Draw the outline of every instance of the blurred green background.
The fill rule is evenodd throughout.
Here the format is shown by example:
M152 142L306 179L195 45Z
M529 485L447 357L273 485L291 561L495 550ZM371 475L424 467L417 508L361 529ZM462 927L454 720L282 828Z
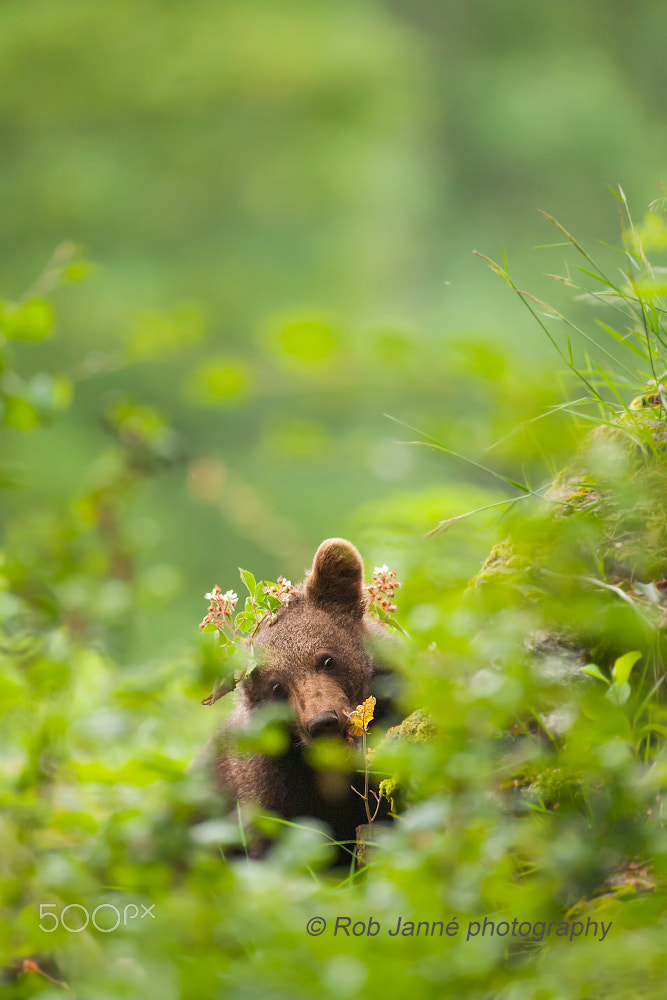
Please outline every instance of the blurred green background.
M471 477L465 466L399 443L414 436L386 419L387 413L436 435L452 448L474 455L514 425L562 399L553 353L531 320L472 251L499 255L503 245L523 286L544 293L542 272L560 268L562 251L533 249L562 239L535 211L544 207L583 239L616 239L616 206L606 187L620 182L642 214L667 163L663 105L665 6L657 2L508 3L365 0L322 5L293 2L114 2L9 0L0 6L1 225L2 287L13 301L29 287L57 245L72 240L94 264L87 283L57 291L57 332L47 344L23 344L18 359L29 403L46 389L29 381L39 372L66 377L74 388L73 405L44 435L24 434L32 419L25 407L9 421L4 453L27 490L3 501L8 535L55 589L54 546L73 565L102 540L108 571L92 612L116 623L128 663L190 643L211 583L235 587L240 564L267 578L300 578L318 542L330 534L352 535L371 561L383 561L469 501L454 485ZM457 557L460 578L475 569L488 541L466 539L467 563ZM69 583L63 599L78 616L93 606L93 596ZM118 447L142 452L123 473ZM429 542L445 561L457 542ZM474 474L483 498L492 482ZM114 522L122 506L125 535Z
M519 300L473 251L509 261L513 280L582 324L572 365L627 403L648 378L647 347L665 363L665 199L646 217L667 166L664 100L667 5L649 0L543 4L485 0L191 1L4 0L0 5L0 442L0 982L12 998L76 996L309 1000L403 995L472 1000L656 1000L664 995L667 856L664 678L665 538L664 388L631 411L584 390ZM212 584L240 591L239 565L265 580L301 577L320 541L331 534L351 537L371 568L386 563L399 574L398 617L413 639L395 648L408 710L428 709L438 738L386 744L378 766L396 778L405 807L362 872L330 872L322 833L301 823L284 828L268 861L225 856L244 837L203 774L188 768L234 699L201 707L221 670L212 637L198 631ZM397 916L466 921L505 916L533 921L596 918L614 922L609 940L503 939L333 939L331 920L345 914L394 926ZM624 299L636 353L625 370L586 339L614 311L547 275L577 273L582 260L537 210L555 215L618 279L616 267L632 268L639 284ZM438 522L515 496L519 483L542 489L565 466L557 504L492 507L425 538ZM82 910L153 904L156 922L131 922L114 933L79 926ZM657 266L653 275L633 232L620 256L618 202L607 189L621 183ZM594 412L600 449L573 455ZM575 414L550 409L584 394L600 407ZM318 914L330 922L327 935L310 940L305 922ZM473 589L463 592L494 544L509 533ZM566 353L566 324L551 314L550 331ZM75 926L42 927L42 906ZM459 455L417 446L422 431ZM653 311L653 334L642 339L646 302ZM610 502L598 518L596 490Z

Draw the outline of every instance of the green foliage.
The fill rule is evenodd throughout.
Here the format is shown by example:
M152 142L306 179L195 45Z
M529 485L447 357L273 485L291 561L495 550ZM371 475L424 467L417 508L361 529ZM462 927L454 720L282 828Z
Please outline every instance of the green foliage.
M223 594L220 587L216 585L206 597L210 602L207 614L198 627L205 633L213 632L225 668L225 674L211 694L202 702L208 706L230 691L255 668L252 641L257 631L264 622L273 622L279 609L288 605L293 592L291 582L280 577L276 583L257 581L249 571L239 569L239 574L249 594L240 611L235 611L238 600L237 594L230 590ZM242 666L238 666L239 653L243 661Z
M642 395L622 375L590 365L582 373L595 392L574 404L546 403L509 437L500 394L495 448L488 453L426 432L442 463L471 458L476 482L412 492L397 489L386 502L360 503L353 516L372 553L395 563L402 582L401 613L412 638L394 637L385 653L405 680L405 722L383 740L362 720L373 748L365 761L394 803L394 824L374 824L364 869L330 870L330 837L312 821L289 823L250 808L230 815L193 759L228 708L228 697L208 711L198 703L220 673L220 659L208 636L184 642L178 655L126 660L134 628L179 598L173 561L142 561L156 527L143 498L181 472L182 435L139 390L102 401L108 444L60 496L14 476L0 579L0 688L2 780L0 946L6 996L167 997L229 996L323 997L392 995L408 987L415 997L443 996L504 1000L627 997L661 998L666 970L663 942L667 844L664 828L667 716L664 700L664 410L661 379ZM233 646L282 605L289 582L267 584L242 570L248 597L236 613L232 592L211 591L208 627ZM266 509L209 458L186 472L201 493L246 505L246 525L262 525ZM284 738L278 715L268 713L246 737L245 752L280 753ZM249 819L276 842L267 861L247 860L245 824ZM383 565L375 570L372 596L381 613L392 612L396 578ZM651 291L657 325L634 339L658 358L665 314ZM498 390L497 365L486 368L468 370L471 394ZM623 285L625 305L642 313L648 300L644 282L637 298ZM314 766L336 768L331 746L313 752ZM46 452L56 428L40 423L32 432ZM494 539L496 547L464 596L466 580ZM645 244L631 243L628 249L646 275ZM349 918L360 933L335 932L337 918ZM319 936L306 933L313 916L327 921ZM185 378L199 362L182 348ZM390 936L401 916L405 932ZM40 490L57 502L39 503Z
M22 430L33 429L47 422L69 405L72 391L70 379L60 374L51 374L41 370L27 377L20 375L11 342L22 341L41 341L53 335L54 315L50 301L36 295L72 280L69 269L75 248L65 245L58 249L40 277L21 299L15 302L0 299L0 418L4 425Z
M0 13L0 100L5 180L0 191L2 286L11 302L48 301L48 288L22 289L52 247L64 239L82 240L97 263L94 282L73 287L92 270L74 255L65 266L68 284L57 292L58 337L13 343L24 383L11 389L10 420L27 428L42 420L61 392L60 382L32 398L34 370L76 386L76 406L48 437L6 442L7 458L44 471L43 501L88 488L85 473L109 443L101 413L114 395L148 404L180 429L180 459L190 470L185 490L176 471L151 481L134 511L145 525L141 571L168 564L179 599L160 604L131 638L128 659L142 662L159 648L174 656L199 611L200 592L214 579L231 579L239 564L261 567L262 576L299 578L315 544L327 534L347 533L358 506L391 504L396 493L454 490L459 465L400 447L402 432L381 417L385 411L419 428L453 451L476 455L523 423L521 455L532 465L546 437L527 422L564 399L545 347L534 337L529 315L511 314L503 287L481 272L470 251L505 244L527 287L536 288L555 251L531 249L551 239L534 208L548 206L586 235L612 240L616 228L601 179L622 177L637 204L648 202L667 155L659 90L664 61L660 40L667 15L654 0L641 0L604 21L598 0L575 4L566 17L548 6L473 0L455 9L437 0L347 0L336 5L203 0L179 3L83 4L78 0L6 0ZM556 418L549 422L555 470L572 444L572 426ZM489 480L469 474L483 494L455 514L500 499ZM372 565L392 560L380 543L367 556ZM570 290L562 284L552 293L561 312ZM662 229L652 212L651 237L657 253ZM587 304L574 305L574 321L586 323ZM499 444L499 464L513 462Z
M662 88L667 6L648 0L609 5L360 0L318 4L202 0L174 3L8 0L0 6L0 120L2 124L0 378L0 982L7 997L81 997L339 998L403 994L506 1000L660 998L664 994L665 580L665 213L661 196L641 224L626 217L620 253L600 178L622 177L634 203L646 201L667 155ZM405 714L424 739L385 740L372 761L400 816L390 831L376 827L365 872L329 872L330 843L319 828L224 811L192 761L229 708L230 695L206 710L199 703L224 672L212 635L197 636L202 594L213 580L232 581L238 564L299 579L319 540L338 533L355 539L369 565L394 565L402 582L400 617L410 635L387 652L406 679ZM484 919L613 922L606 939L533 934L465 936L466 925ZM503 242L513 265L499 268L558 346L562 360L469 251ZM387 937L399 915L458 924L453 936ZM277 840L270 861L255 865L243 856L246 819ZM244 749L278 752L280 718L264 717ZM340 915L382 923L382 934L332 937ZM550 247L534 207L545 203L584 237L557 229ZM305 934L314 914L329 922L321 937ZM315 752L322 767L336 768L335 748ZM130 919L107 934L113 905ZM100 929L79 924L101 904ZM56 244L58 249L28 288L25 283ZM62 238L84 241L97 265ZM544 293L544 270L559 275Z

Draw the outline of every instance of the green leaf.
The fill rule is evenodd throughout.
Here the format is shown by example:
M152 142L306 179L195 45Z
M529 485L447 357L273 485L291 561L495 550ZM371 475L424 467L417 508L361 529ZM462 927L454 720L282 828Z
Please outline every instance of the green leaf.
M336 353L340 343L340 336L332 324L326 318L306 317L287 318L280 323L271 337L271 346L282 359L295 361L300 364L313 365L320 365Z
M64 277L67 282L78 283L82 283L88 280L94 275L96 268L94 264L88 261L79 258L69 263L65 268L64 273Z
M205 633L210 633L216 631L217 628L215 624L211 622L209 622L203 627L202 631Z
M622 335L612 327L598 319L596 319L597 324L616 340L626 348L645 360L650 359L650 354L641 344L641 334L637 334L634 330L629 331L633 336L639 338L639 345L630 339L630 335L626 334Z
M644 736L654 732L664 737L667 737L667 727L661 724L653 722L642 727L635 735L638 742Z
M402 633L405 637L409 639L410 637L408 633L398 621L398 620L393 617L389 615L385 615L382 619L383 624L384 624L391 628L395 629Z
M254 596L257 585L253 574L246 570L239 568L239 572L242 579L251 596Z
M255 623L255 615L252 613L241 612L237 616L235 621L236 627L244 631L248 631Z
M245 677L249 676L257 667L257 663L254 655L254 651L252 645L246 656L246 660Z
M637 661L642 658L642 653L638 651L631 651L618 658L615 662L612 671L612 679L619 689L628 681L632 670Z
M243 361L225 358L214 358L203 362L192 371L188 384L188 395L198 406L233 406L243 402L252 390L252 379L250 369Z
M631 692L631 686L626 682L618 686L611 685L605 694L605 698L609 699L614 704L621 706L625 704L630 696Z
M53 311L49 302L43 299L32 299L19 306L11 306L3 313L0 323L3 332L9 339L36 340L46 339L52 332L54 321Z
M37 410L29 400L21 396L6 396L4 402L4 408L3 419L4 423L20 430L30 430L40 426L40 418Z
M610 683L608 678L604 675L598 666L594 664L590 664L586 666L581 668L582 672L587 674L590 676L598 679L604 681L604 683L608 685Z

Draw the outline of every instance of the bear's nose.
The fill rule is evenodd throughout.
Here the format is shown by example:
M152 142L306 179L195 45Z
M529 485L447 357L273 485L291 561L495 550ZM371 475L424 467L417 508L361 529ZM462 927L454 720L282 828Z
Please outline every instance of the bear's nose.
M340 721L335 711L327 711L320 714L310 721L307 727L310 736L314 738L322 736L332 736L340 734Z

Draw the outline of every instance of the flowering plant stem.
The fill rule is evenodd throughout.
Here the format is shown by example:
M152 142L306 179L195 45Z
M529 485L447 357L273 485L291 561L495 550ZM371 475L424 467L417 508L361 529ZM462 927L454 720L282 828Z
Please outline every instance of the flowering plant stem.
M370 787L370 761L371 753L367 747L367 741L368 727L373 717L376 700L372 695L352 712L344 714L348 715L350 733L354 736L361 736L362 742L362 750L364 761L364 790L363 794L352 786L352 790L363 799L368 823L371 827L378 814L381 798ZM371 815L370 794L374 796L376 802L375 811Z

